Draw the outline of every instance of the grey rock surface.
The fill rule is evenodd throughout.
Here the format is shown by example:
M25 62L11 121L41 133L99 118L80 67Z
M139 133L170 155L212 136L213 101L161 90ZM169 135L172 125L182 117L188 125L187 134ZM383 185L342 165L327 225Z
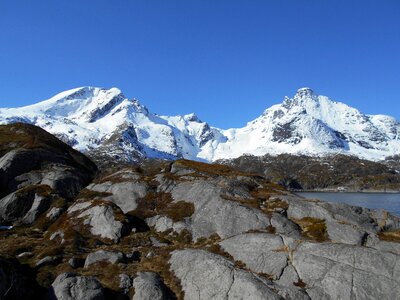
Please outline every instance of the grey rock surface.
M291 196L286 198L289 204L287 211L287 217L294 220L309 217L325 220L329 237L332 241L355 245L362 245L367 234L374 234L380 231L382 227L378 223L374 215L374 211L369 209L352 206L342 203L333 203L320 201L306 200Z
M366 241L365 246L384 252L390 252L397 255L400 255L400 243L384 241L380 240L376 235L369 235Z
M171 192L172 196L175 201L184 201L193 203L195 207L195 211L191 218L191 231L194 239L201 237L208 237L215 233L224 238L236 235L250 230L263 229L270 225L269 218L259 210L241 205L239 202L227 200L221 197L222 188L220 186L224 183L214 180L195 180L197 181L179 183Z
M304 242L294 251L292 262L299 276L306 285L306 290L309 296L313 299L396 299L400 293L400 256L391 253L387 253L364 247L357 247L348 245L327 243L321 244Z
M274 279L278 279L281 275L288 262L288 252L282 239L280 236L266 233L247 233L235 236L222 241L220 244L223 250L227 252L237 261L242 261L252 272L267 274Z
M90 230L93 235L97 235L103 238L112 239L115 243L122 237L124 230L124 224L121 222L116 220L112 207L99 206L95 206L86 210L79 215L78 218L87 217L84 223L91 226Z
M163 242L160 242L157 238L153 237L151 237L149 238L152 245L152 246L157 248L158 247L163 247L168 246L168 244Z
M71 273L61 273L55 280L51 286L48 298L52 300L101 300L105 299L104 291L101 285L95 278L91 277L79 276L75 274Z
M1 199L0 200L0 223L12 223L17 221L23 217L31 208L35 198L35 192L25 193L19 193L18 191L10 194Z
M135 290L135 293L132 300L164 300L173 299L170 294L167 288L163 282L161 277L157 274L152 272L139 272L133 281L133 286Z
M294 285L294 283L299 282L299 278L300 279L295 268L290 264L288 264L284 269L280 277L276 282L282 286L285 286L290 287Z
M164 232L170 230L175 231L173 232L179 233L183 230L185 229L190 231L191 227L189 218L186 218L189 220L174 222L173 220L166 216L156 215L156 216L149 218L145 220L147 225L154 228L157 232Z
M99 192L110 193L109 195L101 198L112 202L119 206L124 213L137 209L137 199L145 197L148 191L148 187L145 183L135 180L133 181L121 182L115 183L107 181L103 183L96 184L92 184L87 187L88 189ZM131 177L125 177L127 180Z
M162 174L157 174L154 178L154 179L158 184L157 188L157 192L161 192L170 193L174 186L175 186L175 182L171 179L166 176L164 175L166 174L160 173Z
M16 190L17 186L17 182L15 181L15 177L28 172L36 166L39 159L37 154L30 150L18 148L10 151L3 155L0 159L0 171L1 176L0 181L0 197L3 197L8 194Z
M3 150L0 159L0 223L10 223L21 222L27 224L31 224L36 221L39 216L50 208L52 201L60 197L70 200L74 198L84 186L92 180L97 168L91 161L82 154L69 147L39 127L28 124L19 123L1 127L4 134L1 144ZM39 187L42 191L46 189L44 193L36 192Z
M57 191L61 196L68 199L72 199L78 194L80 190L84 188L87 182L82 179L79 175L79 173L76 169L68 167L61 165L55 165L57 166L52 166L52 168L43 173L43 176L40 184L46 185L50 186L53 190Z
M78 168L77 162L66 155L59 154L43 149L26 149L18 148L10 151L0 158L0 170L3 175L0 184L2 188L0 195L5 195L25 186L36 184L48 185L63 197L70 198L76 196L80 189L84 187L92 177L96 167L86 158L85 167ZM81 160L84 155L80 154L74 159Z
M295 238L300 238L301 235L299 226L284 216L281 216L283 215L277 213L273 213L270 220L271 224L275 229L277 233L281 234Z
M27 251L28 252L23 252L19 254L16 256L18 259L29 258L34 256L34 253Z
M37 262L35 266L38 268L42 267L46 265L50 265L59 263L61 261L61 257L59 256L46 256Z
M188 250L177 250L172 253L170 261L171 269L181 282L185 295L185 299L255 299L282 299L270 286L270 283L263 279L249 272L235 268L233 263L221 256L202 250L186 249Z
M132 281L130 277L126 274L120 274L119 277L119 282L120 280L119 287L122 290L124 294L128 294L130 289L132 288Z
M101 261L105 261L111 263L111 264L115 264L120 262L124 262L125 257L123 253L119 252L115 252L102 250L100 250L89 254L86 258L84 266L86 268L93 264Z
M31 207L27 213L25 215L22 220L23 223L28 224L32 224L40 215L46 211L47 211L51 204L51 200L50 198L41 196L36 194L33 202Z
M90 226L90 230L91 234L98 236L105 239L108 239L114 242L118 242L120 239L129 229L126 223L123 222L116 219L115 211L119 209L118 207L114 207L115 205L111 203L104 201L100 203L94 203L91 201L87 201L85 202L77 202L68 209L68 213L72 218L79 219L83 219L83 224Z
M330 240L334 242L355 245L363 245L368 234L358 226L353 224L348 224L335 221L327 221L326 224Z
M64 209L59 207L54 207L49 210L49 211L46 215L47 218L52 221L56 220L59 216L63 213Z

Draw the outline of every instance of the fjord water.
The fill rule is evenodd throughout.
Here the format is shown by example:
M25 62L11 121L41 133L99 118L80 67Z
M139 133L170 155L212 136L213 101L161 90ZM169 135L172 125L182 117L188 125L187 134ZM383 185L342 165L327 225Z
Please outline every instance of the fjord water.
M354 193L338 192L298 192L297 194L305 198L310 199L318 199L324 201L343 203L367 208L376 209L384 209L396 215L400 216L400 193L360 193L352 192Z

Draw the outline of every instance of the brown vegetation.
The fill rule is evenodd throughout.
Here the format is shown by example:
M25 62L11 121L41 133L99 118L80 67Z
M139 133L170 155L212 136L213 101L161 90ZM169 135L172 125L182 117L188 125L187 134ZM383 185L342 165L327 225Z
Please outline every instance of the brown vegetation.
M329 237L327 231L325 220L316 218L308 217L304 217L306 218L292 220L299 225L302 231L302 235L306 238L319 242L329 241Z
M151 217L158 215L164 215L169 217L175 222L183 220L186 217L190 217L194 212L194 206L192 203L184 202L185 201L174 202L170 194L168 193L154 193L150 192L143 198L138 200L138 206L136 210L129 213L143 219Z
M389 230L391 231L386 231L379 233L378 237L379 237L380 240L391 242L400 242L400 230Z

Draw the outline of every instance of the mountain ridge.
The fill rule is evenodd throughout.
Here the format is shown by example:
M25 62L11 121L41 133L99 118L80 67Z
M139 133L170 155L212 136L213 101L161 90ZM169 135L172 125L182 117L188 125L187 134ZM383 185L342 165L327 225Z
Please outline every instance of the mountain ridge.
M292 98L285 97L282 103L269 107L257 118L249 122L243 128L220 129L200 120L194 113L174 116L163 116L152 113L136 99L129 99L117 88L81 87L59 93L47 100L26 107L0 109L0 124L20 122L33 124L43 128L80 151L98 156L110 156L117 160L126 161L134 161L146 158L174 159L183 158L204 161L235 158L245 154L260 156L266 154L278 155L284 153L314 155L318 156L335 153L352 155L369 160L378 160L400 153L400 124L395 118L384 115L365 115L358 110L345 104L317 94L310 87L300 88Z

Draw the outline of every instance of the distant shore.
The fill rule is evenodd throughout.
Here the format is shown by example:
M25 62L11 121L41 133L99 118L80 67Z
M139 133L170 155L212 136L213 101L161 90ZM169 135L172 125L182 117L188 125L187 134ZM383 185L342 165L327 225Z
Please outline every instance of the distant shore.
M346 190L328 189L319 189L305 190L291 189L290 192L297 193L358 193L375 194L400 194L400 190L354 190L350 189Z

